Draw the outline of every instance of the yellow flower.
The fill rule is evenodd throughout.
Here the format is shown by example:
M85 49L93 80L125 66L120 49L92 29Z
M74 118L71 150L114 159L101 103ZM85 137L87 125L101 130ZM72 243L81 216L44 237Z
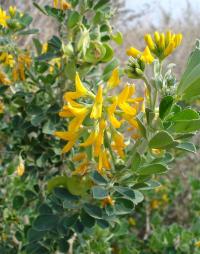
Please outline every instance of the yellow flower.
M80 146L81 147L87 147L92 145L93 144L94 144L98 134L97 131L92 131L88 137L85 141L86 142L81 143Z
M114 144L113 142L112 147L115 150L121 158L124 158L124 149L126 146L125 141L124 143L124 138L122 134L116 131L115 130L113 137Z
M50 68L49 69L50 73L54 73L53 72L55 68L55 66L57 66L59 70L61 66L61 58L55 58L51 60L50 63Z
M68 142L67 143L62 152L64 153L70 151L75 145L78 154L76 160L82 159L82 163L76 168L75 173L78 174L85 174L88 170L91 164L87 160L82 152L83 147L87 147L91 153L91 158L97 165L97 170L102 174L111 168L110 157L106 143L105 145L106 140L110 143L115 153L122 158L124 157L124 150L126 146L123 135L118 131L116 131L117 127L119 129L121 125L128 123L134 129L138 127L135 117L139 108L139 104L144 98L133 98L135 91L134 85L127 84L118 95L112 96L114 95L108 93L119 84L118 70L115 68L107 84L107 86L99 85L96 96L88 89L83 84L77 72L75 78L75 91L66 92L64 95L65 104L59 114L61 117L65 117L69 119L68 127L66 131L58 131L54 133L55 136Z
M147 46L142 54L141 59L142 61L148 64L151 64L154 60L154 58L151 53L148 46Z
M132 57L136 58L142 54L142 52L133 47L132 47L128 49L127 50L126 52L128 56L132 56Z
M14 68L15 61L12 55L7 53L8 52L4 52L0 54L0 61L1 61L6 65L12 68L13 66Z
M119 69L117 68L115 68L112 73L112 74L107 83L107 85L108 89L112 89L117 86L118 86L120 82L119 73Z
M114 128L120 128L122 122L120 121L116 118L114 113L115 113L118 103L118 101L116 97L115 97L113 102L108 108L108 115L110 122Z
M9 13L11 16L11 17L15 16L16 10L16 6L10 6L9 9Z
M163 194L162 196L162 200L166 203L170 202L169 201L169 199L167 195L167 194Z
M154 41L152 38L150 34L146 34L144 38L145 38L146 43L152 53L161 60L173 53L176 48L179 47L182 41L182 37L183 37L181 33L177 34L172 34L171 31L167 31L166 34L157 32L154 32Z
M150 34L146 34L145 37L144 37L147 44L150 50L154 50L155 49L155 45L152 38Z
M1 26L6 28L7 26L7 20L11 17L7 16L6 12L2 9L0 7L0 24Z
M125 87L119 95L118 98L118 105L121 110L126 114L128 115L135 116L136 114L136 110L135 108L130 106L128 102L127 102L130 97L131 97L130 94L132 93L130 93L132 89L132 86L128 84L128 85L125 86Z
M19 158L19 164L17 168L17 174L18 176L22 176L24 174L25 170L24 160L23 160L21 156Z
M152 200L150 205L151 209L158 209L160 206L160 202L157 200Z
M102 173L102 169L105 168L107 170L108 170L112 167L111 166L108 156L109 157L108 153L106 149L105 150L101 149L99 155L98 167L97 169L99 173Z
M102 206L104 207L108 205L109 205L113 206L115 202L111 197L112 196L110 196L106 197L106 198L102 200Z
M42 46L42 54L45 54L48 50L48 43L44 43Z
M195 246L200 248L200 241L196 241L198 242L195 242Z
M147 46L142 53L141 51L140 51L135 48L132 47L127 50L127 54L128 56L132 56L134 58L140 59L141 61L145 63L150 64L154 61L154 58L151 53L148 46ZM151 47L153 47L152 44Z
M62 10L66 10L71 8L71 4L63 0L53 0L53 4L54 8L57 8Z
M136 220L132 217L131 216L128 220L128 221L131 226L135 226L136 224Z
M87 158L87 154L84 152L82 152L77 154L71 159L76 162L77 161L83 160Z
M97 136L95 140L94 147L94 156L97 157L98 157L101 151L102 146L104 141L104 133L106 126L106 121L103 119L102 118L99 122L99 127Z
M13 75L13 80L16 81L20 80L25 81L26 77L25 76L25 67L29 69L31 66L32 60L28 52L24 53L19 55L17 60L17 64L13 69L12 73Z
M11 81L9 80L4 72L0 71L0 83L4 84L5 85L10 85L11 83Z
M4 112L4 105L1 101L0 103L0 114L3 114Z
M73 173L73 175L85 175L88 169L89 163L87 159L85 160L79 165L78 166Z
M91 113L90 118L98 119L101 118L102 113L103 99L103 88L101 84L98 89L94 104L92 108L92 109Z

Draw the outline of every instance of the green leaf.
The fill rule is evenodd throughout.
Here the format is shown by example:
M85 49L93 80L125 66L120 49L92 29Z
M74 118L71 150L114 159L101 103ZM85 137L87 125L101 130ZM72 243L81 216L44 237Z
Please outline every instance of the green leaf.
M13 208L16 210L20 209L23 205L24 203L24 197L19 195L16 195L13 200Z
M94 170L96 171L93 171L91 176L93 180L96 184L103 185L107 184L107 180L101 175L97 172L99 171Z
M121 32L117 32L116 34L112 34L111 36L112 40L116 42L118 45L122 45L123 43L123 36Z
M196 153L196 149L195 145L189 142L184 142L186 143L181 143L175 147L181 150L188 151L189 152Z
M27 236L29 242L39 241L39 240L43 238L43 237L46 233L46 231L40 231L40 232L36 230L35 230L32 228L31 227L28 231Z
M141 167L137 170L137 173L142 176L146 176L154 174L159 174L164 173L169 170L168 169L165 165L157 163L153 164L151 164Z
M199 115L195 110L189 109L184 109L184 110L175 114L172 119L170 119L171 121L184 120L190 120L199 119Z
M163 98L160 103L159 110L159 117L162 119L170 113L173 103L173 97L171 96L167 96Z
M48 192L52 192L54 189L55 188L61 186L65 186L63 187L67 188L67 181L68 177L66 176L58 176L54 177L48 181L47 186L47 188Z
M150 148L159 149L164 149L171 146L172 145L174 145L174 141L173 137L167 132L165 131L161 131L159 132L153 136L154 137L150 140L149 145Z
M46 204L42 204L39 208L39 213L42 214L52 214L52 209Z
M30 243L32 244L28 244L26 247L26 253L33 254L42 254L40 253L45 254L50 254L49 250L45 247L42 245L38 243Z
M183 120L175 121L171 127L170 126L170 131L173 131L177 133L186 133L195 132L199 130L200 130L200 119L196 119L194 120Z
M93 186L95 187L92 187L93 198L96 199L105 199L108 195L108 193L106 189L102 187L97 186Z
M56 226L59 219L58 216L54 215L46 214L48 215L39 215L36 219L33 224L33 228L38 231L47 231L52 229Z
M97 224L102 228L105 229L109 227L109 225L108 221L104 220L98 220L100 219L96 220Z
M141 161L141 157L139 153L137 152L136 152L133 158L131 166L131 170L133 170L133 171L139 168Z
M141 135L145 138L147 137L146 134L146 129L144 124L139 116L136 117L136 118L138 125Z
M29 30L24 30L17 33L19 35L26 35L35 34L39 33L39 30L37 29L27 29Z
M49 15L48 14L45 9L38 4L34 1L33 4L37 9L45 15Z
M77 201L79 198L76 196L71 194L66 188L63 188L59 187L61 188L56 187L54 190L54 192L55 196L62 200L63 201Z
M144 197L142 193L136 190L132 190L131 188L126 187L122 187L118 186L120 187L115 187L115 190L121 194L126 198L131 200L134 204L137 204L143 201Z
M62 219L62 223L65 228L71 227L71 226L75 224L78 218L78 214L74 214L71 216L66 216Z
M200 88L199 84L200 80L200 42L198 39L195 48L191 54L189 58L187 66L185 71L183 75L177 89L177 94L179 95L183 95L183 98L187 100L187 99L191 99L195 97L200 95Z
M36 38L33 38L33 42L36 49L38 55L40 55L42 51L42 45L40 41Z
M98 206L90 204L84 204L83 208L86 213L90 215L90 216L94 218L101 219L102 217L102 212L100 208Z
M80 218L81 218L81 223L86 227L91 228L93 227L95 223L95 219L89 215L88 216L88 212L87 214L84 210L82 210Z
M64 239L60 239L58 243L59 249L59 251L63 253L67 253L67 251L68 251L70 246L69 245L68 241L65 240L67 239L62 238Z
M69 16L68 19L67 24L68 28L72 29L74 27L77 25L78 25L78 24L81 19L81 15L76 11L72 11Z
M97 10L104 7L105 5L109 4L110 0L99 0L97 4L95 5L93 9L96 10Z
M134 205L132 201L127 199L121 198L117 198L115 201L115 214L117 215L121 215L128 214L132 212L134 208Z

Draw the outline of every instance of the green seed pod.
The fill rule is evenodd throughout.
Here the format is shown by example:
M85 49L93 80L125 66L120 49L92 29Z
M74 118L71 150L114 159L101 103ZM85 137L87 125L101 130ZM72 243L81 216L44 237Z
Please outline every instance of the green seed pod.
M96 63L102 60L106 53L106 49L102 43L95 41L93 42L91 42L88 49L87 49L86 53L84 57L84 60L89 63Z
M64 45L63 43L62 48L65 56L72 56L74 52L74 51L73 47L71 43L66 44L68 45Z
M105 55L104 56L101 60L103 62L108 62L113 58L114 52L112 48L109 44L105 43L103 45L106 51Z

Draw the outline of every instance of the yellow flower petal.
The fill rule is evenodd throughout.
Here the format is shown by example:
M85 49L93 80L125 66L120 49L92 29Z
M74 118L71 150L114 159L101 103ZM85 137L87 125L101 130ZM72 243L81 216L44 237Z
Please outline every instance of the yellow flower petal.
M59 138L67 141L75 139L77 137L77 133L70 131L57 131L53 133L55 134L54 135Z
M85 115L86 116L88 112L88 109L85 107L73 107L69 102L68 107L68 108L74 116L81 116Z
M120 81L119 74L119 69L117 68L115 68L112 73L112 74L107 83L107 85L108 89L112 89L119 85Z
M86 147L91 145L94 144L97 136L97 132L95 131L93 131L85 141L86 142L81 143L80 146L82 147Z
M154 58L151 53L148 46L147 46L142 54L141 59L142 61L148 64L151 64L154 60Z
M76 140L72 140L68 142L67 145L65 145L62 151L62 153L66 153L70 151L75 144L76 142Z
M124 138L122 134L118 132L115 132L113 136L114 144L112 144L112 148L116 151L121 158L124 158L125 154L124 156L124 149L126 146L124 142Z
M24 160L20 157L19 160L19 164L17 168L17 174L18 176L22 176L24 174L25 170Z
M160 39L160 35L158 31L157 30L154 34L154 38L157 45L159 45Z
M97 96L96 94L95 102L92 108L91 115L90 113L90 118L97 119L101 118L102 113L103 95L103 87L100 85L98 89Z
M155 45L152 38L150 34L146 34L145 37L144 37L147 44L150 50L154 50L155 49Z
M89 163L86 159L85 161L82 162L84 163L82 163L77 167L73 173L73 175L82 175L86 174L86 173L88 169Z
M141 55L142 52L133 47L132 47L128 49L127 50L126 52L128 56L131 56L136 58L137 57L140 55Z
M94 146L94 156L97 157L99 156L102 144L103 144L104 138L104 132L106 127L106 123L104 119L101 119L99 123L99 131L96 138Z
M115 98L113 104L111 104L108 108L108 115L110 122L114 128L120 128L121 124L121 122L116 118L114 114L116 110L117 104L117 98Z
M87 95L88 91L84 86L81 81L79 75L77 71L75 79L76 92L80 94L82 96L83 96Z
M82 160L86 159L87 158L87 154L84 152L80 152L82 153L79 153L74 156L73 155L72 161L76 162Z

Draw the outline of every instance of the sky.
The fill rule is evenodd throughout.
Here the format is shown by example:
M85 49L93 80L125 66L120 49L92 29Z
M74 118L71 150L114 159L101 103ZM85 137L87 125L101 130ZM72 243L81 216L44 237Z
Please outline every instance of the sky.
M200 0L138 0L126 0L126 6L128 9L132 9L137 11L141 11L143 10L146 12L150 12L151 17L153 22L158 22L159 18L159 6L161 6L165 11L169 11L170 12L172 17L176 18L180 18L182 14L187 7L187 2L189 2L194 10L198 11L200 15Z

